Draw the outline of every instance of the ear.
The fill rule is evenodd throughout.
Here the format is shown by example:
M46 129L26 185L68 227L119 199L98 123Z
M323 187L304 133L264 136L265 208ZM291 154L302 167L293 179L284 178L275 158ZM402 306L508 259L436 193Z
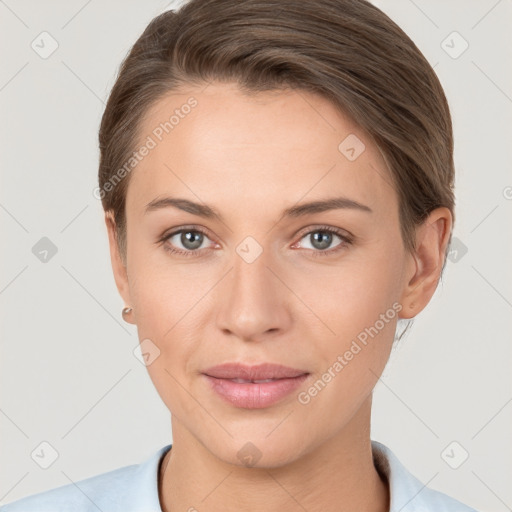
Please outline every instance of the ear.
M405 287L402 294L401 301L403 308L398 316L405 319L412 318L421 312L429 302L437 287L442 271L446 255L446 251L450 238L453 220L450 210L444 206L432 211L427 219L416 229L416 251L409 255L408 270Z
M118 290L124 302L127 306L131 305L129 282L128 280L127 269L121 257L118 244L115 223L111 210L105 213L105 221L107 229L109 242L111 262L115 281Z

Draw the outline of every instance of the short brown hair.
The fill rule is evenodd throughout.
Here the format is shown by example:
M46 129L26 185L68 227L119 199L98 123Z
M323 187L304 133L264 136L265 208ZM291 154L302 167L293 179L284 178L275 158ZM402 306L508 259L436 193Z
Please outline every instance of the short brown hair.
M412 252L415 247L415 228L437 207L446 206L454 216L454 177L452 125L448 104L436 74L416 45L387 15L366 0L190 0L177 11L166 11L151 21L122 63L103 115L99 132L100 159L99 168L99 184L103 208L113 214L121 255L126 259L126 224L125 201L130 172L114 186L105 187L137 148L141 120L150 107L167 93L183 85L198 85L216 80L236 83L247 93L269 90L292 88L316 93L326 98L366 132L381 151L391 172L391 178L398 194L401 232L405 247Z

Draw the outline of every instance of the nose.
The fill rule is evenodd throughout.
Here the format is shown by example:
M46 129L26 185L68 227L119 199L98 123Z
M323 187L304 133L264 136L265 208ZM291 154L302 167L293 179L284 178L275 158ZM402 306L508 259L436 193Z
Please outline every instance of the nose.
M218 288L218 307L217 322L218 326L226 335L230 335L244 341L259 341L287 330L291 323L291 312L289 308L292 295L279 277L279 270L265 251L256 260L249 262L235 253L233 260L233 267Z

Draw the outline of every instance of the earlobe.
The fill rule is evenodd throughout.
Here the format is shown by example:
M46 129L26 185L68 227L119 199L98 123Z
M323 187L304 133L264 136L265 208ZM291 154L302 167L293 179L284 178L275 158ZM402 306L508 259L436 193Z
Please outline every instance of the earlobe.
M111 262L115 281L118 290L125 304L130 305L131 303L129 289L129 284L128 280L127 269L122 259L119 249L115 224L115 221L110 211L105 213L105 221L107 229L109 243Z
M401 303L403 307L399 316L404 319L413 318L423 310L429 302L437 287L441 275L452 226L452 215L448 208L440 207L433 211L421 226L417 227L416 238L416 251L409 256L409 267L404 290L402 294Z

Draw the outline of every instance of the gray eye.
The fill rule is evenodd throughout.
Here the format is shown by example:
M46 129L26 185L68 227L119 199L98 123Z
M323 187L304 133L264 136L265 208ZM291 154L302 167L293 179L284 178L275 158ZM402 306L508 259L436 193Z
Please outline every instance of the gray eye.
M179 243L182 244L182 247L187 250L196 250L201 246L204 241L205 236L201 233L197 231L191 230L183 230L176 233L168 239L174 246L175 242L172 240L176 237L179 237Z
M329 249L333 241L333 237L341 238L334 233L327 231L318 230L312 232L308 234L303 238L309 241L313 249L322 250ZM305 248L310 248L309 246Z

